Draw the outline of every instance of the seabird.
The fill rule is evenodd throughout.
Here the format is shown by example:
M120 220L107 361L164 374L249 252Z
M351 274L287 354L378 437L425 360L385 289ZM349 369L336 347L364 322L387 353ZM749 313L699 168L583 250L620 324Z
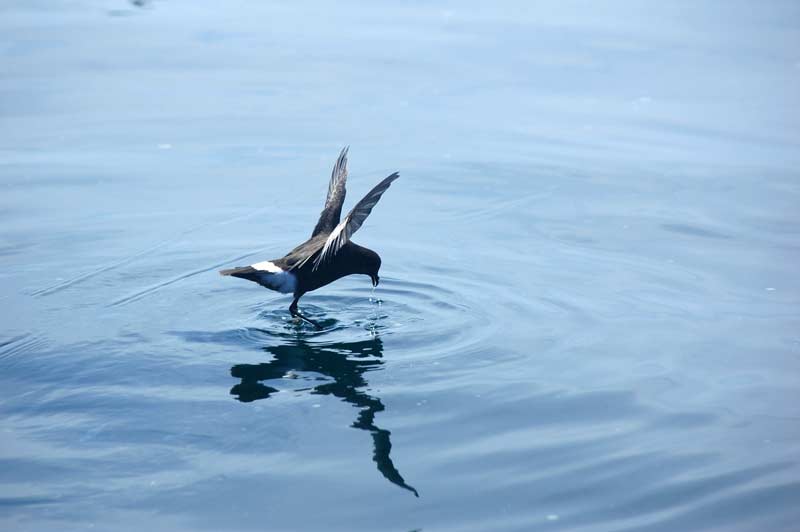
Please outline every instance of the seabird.
M365 274L370 276L374 287L378 285L381 260L377 253L351 241L352 235L359 229L383 194L400 175L396 172L385 178L362 198L340 222L341 212L346 193L348 147L344 147L333 168L325 204L310 238L281 258L219 271L221 275L242 278L255 282L269 289L283 293L292 293L294 298L289 308L291 315L306 321L318 328L322 328L318 323L300 314L297 307L299 299L306 293L317 289L345 276L353 274Z

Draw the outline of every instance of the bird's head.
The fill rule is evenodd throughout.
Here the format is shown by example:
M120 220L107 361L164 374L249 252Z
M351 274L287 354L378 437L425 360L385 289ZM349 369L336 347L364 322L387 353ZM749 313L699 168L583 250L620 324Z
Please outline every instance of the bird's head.
M361 274L362 273L369 275L372 281L373 287L378 286L380 280L379 273L381 265L381 260L379 255L371 250L366 249L363 257Z

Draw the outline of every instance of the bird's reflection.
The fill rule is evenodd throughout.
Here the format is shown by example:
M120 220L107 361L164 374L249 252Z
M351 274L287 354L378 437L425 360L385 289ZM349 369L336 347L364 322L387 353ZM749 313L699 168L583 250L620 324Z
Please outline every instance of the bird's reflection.
M356 420L351 426L369 432L373 440L373 459L382 475L392 483L410 491L418 497L417 491L406 483L392 462L390 455L391 447L390 432L375 425L375 414L386 409L380 399L365 392L367 384L364 378L364 373L382 366L383 345L379 337L359 342L333 344L322 346L313 346L301 340L288 344L263 348L275 358L268 363L235 365L231 369L231 376L242 380L232 388L230 393L244 403L266 398L279 391L261 382L280 378L295 372L314 372L333 379L308 389L309 393L335 396L361 409Z

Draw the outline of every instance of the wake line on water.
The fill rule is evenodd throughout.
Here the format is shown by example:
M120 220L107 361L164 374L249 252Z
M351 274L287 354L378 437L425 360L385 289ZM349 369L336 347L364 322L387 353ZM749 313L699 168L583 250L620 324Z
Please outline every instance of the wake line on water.
M26 333L6 340L0 341L0 360L8 358L12 358L29 352L33 352L45 346L46 344L45 340L37 335L29 333Z
M119 306L136 301L146 296L156 292L167 286L183 280L221 267L226 265L266 251L268 248L260 248L260 249L219 262L187 272L153 285L129 295L118 299L110 303L109 307Z
M267 207L263 207L246 214L237 216L217 222L206 222L190 228L181 232L174 236L132 254L128 256L85 273L80 274L52 285L31 292L30 295L36 297L50 295L57 292L101 274L118 268L170 245L178 242L184 237L208 227L218 225L225 225L248 219L261 213L266 211Z
M166 240L135 253L129 256L86 273L81 274L56 284L34 291L29 295L36 296L40 296L49 295L57 292L103 273L114 269L129 263L137 259L149 254L177 241L182 237L206 226L210 224L203 224L203 225L193 228L182 233L175 237Z

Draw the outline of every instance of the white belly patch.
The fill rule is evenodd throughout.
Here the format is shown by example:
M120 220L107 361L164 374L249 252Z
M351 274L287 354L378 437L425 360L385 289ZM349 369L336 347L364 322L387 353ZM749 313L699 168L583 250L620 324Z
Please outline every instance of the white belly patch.
M283 293L291 293L295 291L297 284L297 279L294 273L285 271L270 261L264 261L251 265L251 267L264 273L260 275L260 283L273 290Z

